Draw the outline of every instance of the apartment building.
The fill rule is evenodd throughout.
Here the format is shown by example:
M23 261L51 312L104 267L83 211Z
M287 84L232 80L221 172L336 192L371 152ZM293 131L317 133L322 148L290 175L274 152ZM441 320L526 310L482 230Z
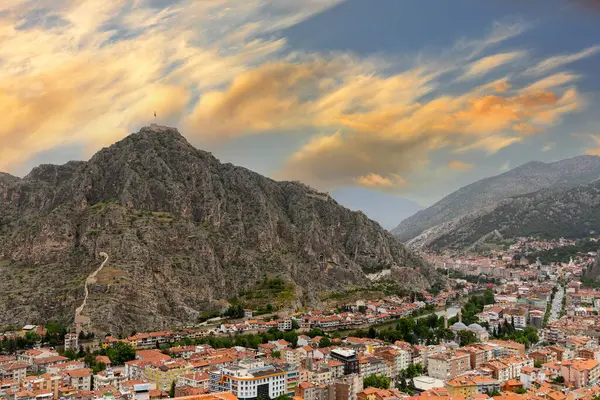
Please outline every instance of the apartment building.
M431 355L433 356L428 357L428 366L429 376L438 379L446 380L451 379L470 370L470 354L463 352L449 352L447 353L442 353Z
M287 372L280 368L270 365L265 365L263 361L247 360L240 362L236 365L209 371L210 381L210 391L214 392L231 391L238 399L273 398L287 394L287 384L286 382Z

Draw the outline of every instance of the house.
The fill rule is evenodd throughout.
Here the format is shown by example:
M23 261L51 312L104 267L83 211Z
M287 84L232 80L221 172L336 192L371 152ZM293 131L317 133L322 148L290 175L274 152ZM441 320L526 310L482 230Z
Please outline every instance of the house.
M121 382L125 380L125 376L120 370L106 369L108 370L101 371L94 375L93 384L93 390L98 391L104 387L111 386L118 387Z
M81 368L83 369L70 370L63 373L68 384L70 386L74 388L78 391L87 391L91 390L91 383L92 371L87 368Z
M283 331L288 331L292 329L292 320L290 319L285 319L283 320L278 320L276 321L277 325L276 325L278 330Z
M285 348L281 350L281 359L285 361L288 364L293 365L297 367L300 367L301 363L304 358L302 352L298 350L287 348Z
M445 353L441 353L435 354L427 358L428 369L430 377L444 380L451 379L470 370L470 354L463 352L447 352Z
M30 365L25 362L14 361L0 365L0 379L5 380L11 380L15 381L20 382L26 377L27 370Z
M111 362L110 358L106 356L104 356L98 355L100 356L96 356L96 363L103 363L107 368L110 367L112 363Z
M85 366L84 362L80 361L70 361L66 362L52 365L47 367L46 369L46 373L57 374L64 371L78 369L85 368Z
M32 369L35 371L47 371L47 369L58 364L61 364L69 360L68 358L61 356L55 355L57 356L52 356L33 359L33 365Z
M210 386L210 377L208 373L204 372L193 372L195 373L185 374L180 378L179 383L182 386L188 386L194 388L204 389L208 390Z
M600 364L597 360L583 359L575 359L573 360L568 360L561 363L561 375L564 379L565 385L569 387L573 387L577 389L591 385L596 384L600 377Z
M78 335L74 333L68 333L65 335L64 342L64 349L67 350L72 350L77 351L79 347L78 340Z
M286 348L291 347L291 343L288 342L282 339L283 340L272 341L268 343L275 345L277 351L281 351L281 350Z
M544 364L545 363L557 361L556 355L557 354L548 349L541 349L536 351L529 353L529 357L533 359L534 363Z
M530 367L522 367L521 369L520 376L519 380L523 383L525 389L531 388L534 383L539 382L540 384L546 380L545 373L540 368Z
M300 347L309 346L309 345L311 342L311 338L305 335L300 335L299 337L298 335L297 346Z
M17 357L18 361L26 362L33 365L35 360L38 359L52 357L59 356L58 352L52 349L46 348L39 348L27 350L21 353Z
M39 376L29 376L24 379L22 383L23 388L34 393L43 393L50 394L54 398L58 398L58 393L59 387L63 386L63 381L61 375L44 374Z

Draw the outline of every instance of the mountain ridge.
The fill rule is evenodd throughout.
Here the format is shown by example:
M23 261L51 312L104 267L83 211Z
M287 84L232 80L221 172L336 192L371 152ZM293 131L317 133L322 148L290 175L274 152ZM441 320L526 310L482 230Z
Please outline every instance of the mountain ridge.
M535 236L551 238L565 237L574 239L583 238L600 232L600 181L593 182L566 189L562 189L554 187L527 194L505 199L486 209L482 209L462 217L455 224L427 237L417 237L411 241L410 245L419 247L464 249L479 243L485 243L488 235L495 233L500 239L524 236Z
M573 187L590 181L597 178L600 173L600 157L584 155L549 163L535 161L529 162L499 175L485 178L463 187L445 197L430 207L417 213L401 222L392 232L403 242L407 242L429 230L494 204L506 198L531 193L551 187L564 188Z

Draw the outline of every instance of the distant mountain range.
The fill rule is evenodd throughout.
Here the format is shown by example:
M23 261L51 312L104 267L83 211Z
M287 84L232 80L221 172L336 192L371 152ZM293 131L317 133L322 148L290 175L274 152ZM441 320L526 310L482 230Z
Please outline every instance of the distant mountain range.
M459 248L471 246L475 243L492 239L529 235L538 235L552 237L581 237L600 230L598 181L600 174L600 156L579 156L553 163L531 162L494 177L486 178L464 187L449 195L430 207L408 218L392 231L399 239L414 247Z

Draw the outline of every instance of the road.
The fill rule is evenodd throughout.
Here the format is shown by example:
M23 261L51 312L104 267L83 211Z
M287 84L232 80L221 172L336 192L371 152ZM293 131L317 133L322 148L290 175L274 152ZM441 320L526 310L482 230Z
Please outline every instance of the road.
M75 317L76 333L78 334L82 331L82 326L89 323L89 317L83 316L82 314L85 307L86 306L89 293L88 285L95 283L97 274L102 270L108 261L109 257L107 253L101 252L100 251L99 255L106 258L105 259L100 266L100 267L90 274L86 279L84 287L84 299L81 305L76 309L75 313Z
M558 285L558 289L553 299L551 306L550 317L549 315L548 323L551 323L559 319L562 308L562 303L564 295L564 288L560 285Z

